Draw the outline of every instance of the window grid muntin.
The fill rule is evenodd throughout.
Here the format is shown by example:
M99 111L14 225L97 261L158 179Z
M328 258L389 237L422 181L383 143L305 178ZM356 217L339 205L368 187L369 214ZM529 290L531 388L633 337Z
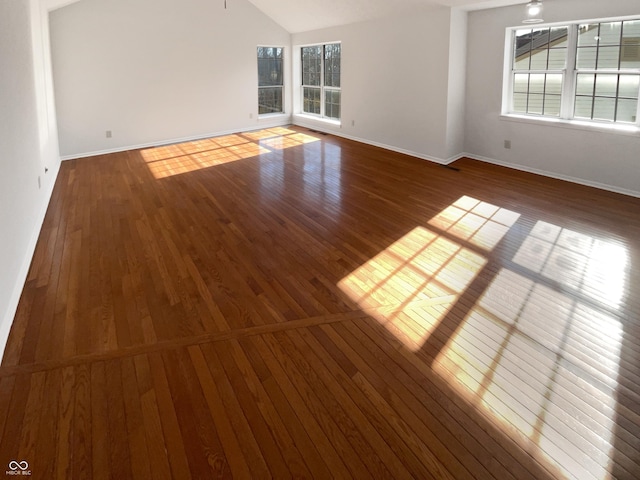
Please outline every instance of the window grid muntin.
M284 113L284 47L257 46L257 53L258 75L258 115L275 114Z
M336 120L340 120L341 104L334 101L337 93L338 102L341 102L341 83L340 79L341 73L341 43L336 43L301 47L301 84L302 112ZM307 63L310 60L314 60L314 64ZM319 101L319 110L317 106Z
M558 27L522 28L514 30L511 65L511 104L510 108L512 112L535 116L549 116L557 118L561 116L562 110L562 100L560 95L560 103L558 108L545 108L552 100L557 101L557 94L547 94L547 83L548 75L555 75L560 77L560 85L564 84L564 69L567 64L568 36L568 29L563 26ZM518 92L515 88L517 75L528 75L527 92ZM542 92L531 92L531 80L533 75L543 75ZM552 57L551 52L560 52L564 52L561 68L549 68ZM517 110L516 99L517 95L526 95L525 111ZM527 55L527 68L518 67L518 58ZM533 100L541 99L541 109L534 111L531 106ZM544 58L542 64L538 63L534 64L534 58L544 52ZM518 39L528 36L529 40L518 48ZM526 45L526 50L521 48ZM550 114L549 110L555 112ZM520 55L517 50L521 50Z
M302 85L307 86L321 86L322 72L322 45L317 45L313 46L302 47L301 51L302 69Z
M576 87L574 97L577 103L579 99L591 99L591 112L589 117L578 115L574 109L574 118L582 120L590 120L602 122L632 124L638 124L638 116L636 112L635 116L635 121L620 120L619 109L621 101L635 101L637 111L640 91L640 73L618 71L586 70L588 71L580 70L576 72ZM614 111L612 120L596 118L595 105L596 107L596 99L610 99L614 100ZM606 77L609 76L615 76L615 94L607 95L598 92L598 78ZM634 96L626 93L621 93L621 82L624 77L632 78L636 78L638 86ZM579 92L578 87L580 77L593 75L594 79L590 94Z
M305 113L309 113L317 115L321 115L322 109L322 91L321 87L309 86L303 86L303 110Z
M324 106L325 108L325 116L328 118L340 120L341 100L341 90L336 88L332 88L326 87L325 90Z
M566 66L562 73L564 74L561 93L561 119L587 121L591 123L614 123L640 126L640 60L635 60L634 52L636 48L640 51L640 18L627 18L589 22L576 22L564 25L553 25L547 28L568 28ZM580 47L601 47L617 49L617 68L595 68L599 65L595 61L592 69L578 68L579 25L597 25L597 37L601 37L601 26L618 23L620 27L616 34L615 41L609 40L599 43L595 41L590 44L580 41ZM592 113L589 118L575 116L576 106L580 97L577 93L578 73L609 74L618 74L616 97L600 96L591 97ZM537 117L543 115L515 109L514 98L517 93L515 87L516 73L560 73L556 70L530 70L516 67L517 32L529 30L540 30L548 27L531 28L511 28L512 34L510 48L508 88L505 93L505 100L509 113ZM596 106L596 100L614 98L614 111L613 120L598 119L594 110ZM631 76L637 79L634 83L639 86L632 95L620 93L620 84L622 76ZM528 51L534 50L532 43ZM549 67L549 56L547 56L547 67ZM622 65L632 63L631 67ZM604 63L599 56L599 63ZM598 56L602 53L598 48ZM529 109L528 103L524 108Z
M258 108L259 106L258 114L260 115L278 113L284 113L283 94L283 87L273 86L268 87L258 87Z
M574 103L573 118L597 122L632 124L638 124L638 98L640 94L640 68L630 68L622 66L623 58L623 50L625 35L625 26L629 24L637 24L638 20L606 21L586 24L582 23L576 25L577 44L575 69L576 87L573 93ZM620 95L620 81L623 76L637 77L639 81L639 87L635 97ZM608 76L616 76L615 96L598 94L598 79ZM636 113L630 122L621 118L619 108L624 101L636 101ZM580 66L579 59L580 49L588 49L595 49L595 57L592 66L595 68L586 68ZM591 95L585 95L578 92L578 85L580 77L585 75L593 75L594 79ZM601 55L610 51L617 48L617 63L616 68L609 67L599 68L601 64ZM617 41L602 41L603 35L603 27L611 26L619 24L619 31L617 35ZM613 105L613 111L610 118L605 118L596 111L597 104L602 104L607 100L611 100ZM585 27L585 33L589 33L589 26L597 25L597 33L594 38L595 42L581 45L581 40L584 34L580 31ZM578 114L578 103L590 98L591 108L589 118Z
M324 46L324 85L327 87L331 87L340 88L341 60L341 48L340 44L328 44Z

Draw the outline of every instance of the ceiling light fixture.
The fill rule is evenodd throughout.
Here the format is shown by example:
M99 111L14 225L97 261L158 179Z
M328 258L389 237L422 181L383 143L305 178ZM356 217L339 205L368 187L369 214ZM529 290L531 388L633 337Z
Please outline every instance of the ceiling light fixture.
M526 17L522 23L540 23L544 21L541 16L543 7L541 0L531 0L526 6Z

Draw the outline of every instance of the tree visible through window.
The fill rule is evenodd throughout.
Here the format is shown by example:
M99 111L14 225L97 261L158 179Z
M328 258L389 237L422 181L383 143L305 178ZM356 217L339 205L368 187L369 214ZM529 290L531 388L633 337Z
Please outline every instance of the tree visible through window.
M323 48L320 44L319 46L302 47L302 78L303 100L303 112L321 115L321 110L322 71L322 52Z
M283 83L284 79L283 70L283 47L257 47L258 71L258 114L284 113L283 100Z
M308 113L332 119L340 119L341 111L341 85L340 81L341 59L341 43L321 45L301 47L302 82L302 111Z
M512 40L509 106L505 109L510 113L556 117L566 119L632 124L639 125L638 118L640 87L640 19L578 24L549 27L514 29Z

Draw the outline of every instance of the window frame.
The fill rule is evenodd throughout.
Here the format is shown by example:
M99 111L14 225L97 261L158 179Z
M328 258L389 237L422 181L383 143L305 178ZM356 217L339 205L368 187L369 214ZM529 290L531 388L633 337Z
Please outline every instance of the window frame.
M342 111L342 41L334 41L330 42L316 43L299 46L300 56L299 54L300 67L299 71L300 79L300 87L299 91L300 99L300 114L330 122L337 123L341 123ZM304 83L304 48L320 47L321 51L320 56L320 85L312 85ZM340 45L340 87L326 85L325 72L326 74L326 47L333 45ZM305 90L311 88L320 90L320 113L305 111ZM340 117L335 117L327 116L326 108L327 92L337 92L340 96L339 111L340 109Z
M640 133L640 85L638 91L638 97L635 123L611 120L589 119L575 116L578 74L599 74L640 75L640 67L622 69L620 63L617 69L594 69L578 69L577 65L579 25L588 24L599 24L613 22L640 21L640 16L634 15L624 17L602 18L564 22L548 23L531 26L523 25L507 28L505 38L502 101L502 109L501 114L503 118L535 123L546 123L563 124L570 127L603 129L635 134ZM520 73L547 73L556 74L561 72L557 69L548 69L548 63L546 70L516 70L514 65L516 40L516 32L520 30L546 28L552 29L556 27L568 27L566 64L562 70L563 77L562 82L560 112L559 116L546 116L541 114L516 112L514 106L515 74ZM616 103L619 98L624 98L616 93Z
M277 115L282 115L286 113L286 99L285 95L286 77L286 47L281 45L256 45L256 54L257 92L258 95L256 104L258 108L258 118ZM278 49L282 50L282 85L260 85L260 76L259 61L261 57L259 57L259 48ZM260 89L270 89L272 88L280 88L281 92L281 100L282 110L278 112L272 112L260 113Z

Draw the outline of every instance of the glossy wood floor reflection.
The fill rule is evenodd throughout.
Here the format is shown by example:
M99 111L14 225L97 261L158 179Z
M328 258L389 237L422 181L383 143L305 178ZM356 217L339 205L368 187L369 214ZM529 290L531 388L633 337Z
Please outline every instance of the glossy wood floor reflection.
M400 154L291 126L63 162L0 369L0 471L17 472L27 463L33 478L295 478L571 479L640 479L640 200L464 159L447 168Z

